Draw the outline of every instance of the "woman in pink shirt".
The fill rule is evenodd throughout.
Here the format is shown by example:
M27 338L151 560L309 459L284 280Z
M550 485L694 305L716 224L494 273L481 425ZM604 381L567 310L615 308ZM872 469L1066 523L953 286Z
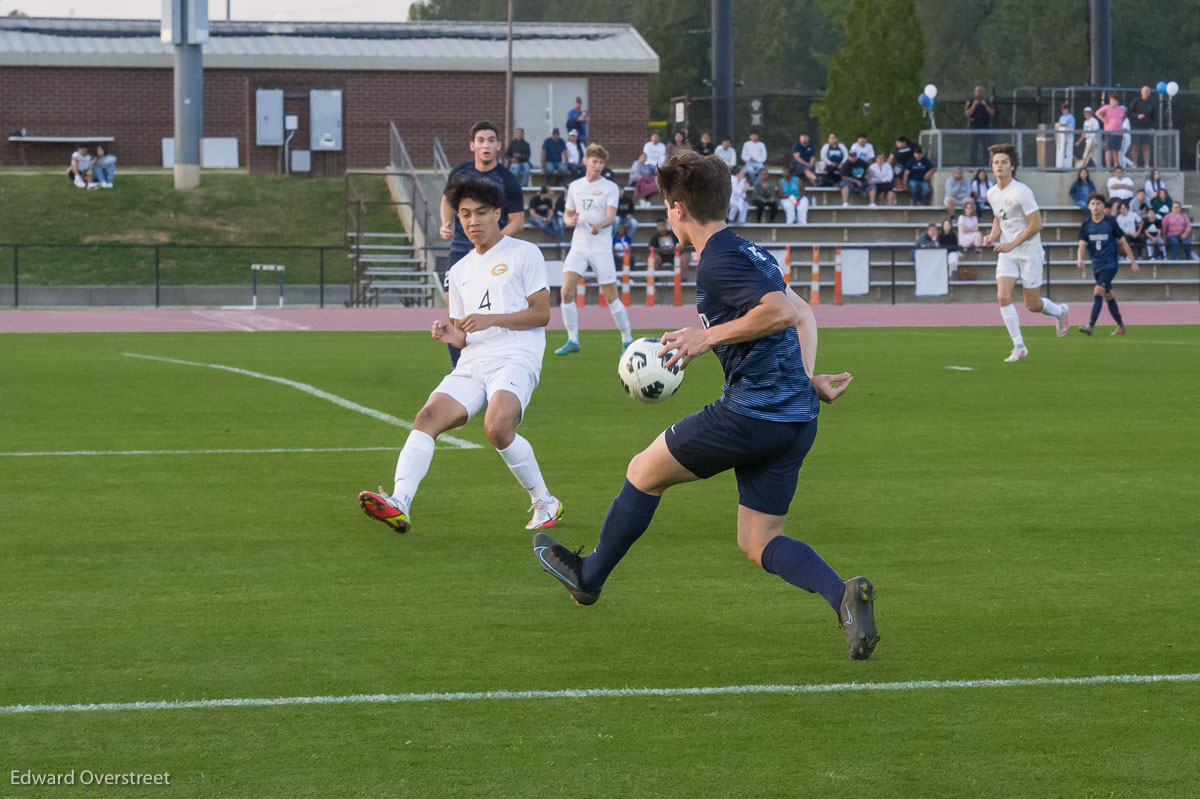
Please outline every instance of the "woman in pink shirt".
M963 213L957 217L957 229L958 243L964 253L973 246L977 253L982 251L982 236L979 230L979 220L977 214L977 206L974 198L969 198L964 202Z
M1102 120L1105 133L1105 165L1111 169L1120 165L1119 159L1123 136L1123 124L1126 118L1127 110L1125 106L1120 104L1120 95L1114 92L1110 94L1108 104L1099 108L1095 114Z
M1170 212L1163 217L1162 222L1163 235L1170 246L1170 260L1178 260L1180 245L1182 244L1185 260L1192 260L1193 256L1190 238L1192 226L1190 218L1182 212L1182 208L1180 202L1174 202Z

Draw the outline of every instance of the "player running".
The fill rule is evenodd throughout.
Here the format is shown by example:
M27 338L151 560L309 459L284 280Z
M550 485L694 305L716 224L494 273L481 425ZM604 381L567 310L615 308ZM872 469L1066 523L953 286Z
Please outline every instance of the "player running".
M598 144L590 144L585 151L585 176L572 182L567 189L565 207L564 224L575 227L570 248L564 263L560 305L568 339L564 345L555 351L556 356L580 352L578 314L575 303L577 287L590 264L595 272L600 289L603 293L621 336L623 349L633 341L627 311L618 296L612 240L612 225L616 216L621 190L615 183L601 176L609 154Z
M548 491L530 443L516 432L538 381L545 347L545 326L551 316L544 260L536 245L503 235L499 225L506 199L501 188L488 179L470 178L450 183L445 194L475 249L463 256L449 273L448 320L438 319L431 327L433 339L463 349L458 363L432 393L418 415L397 461L393 493L363 491L357 500L365 513L403 534L411 528L410 507L431 462L437 435L465 424L486 406L483 430L532 502L533 517L525 529L551 528L562 515L562 504Z
M1088 198L1089 217L1080 225L1077 267L1083 271L1085 250L1090 251L1095 281L1093 305L1089 323L1078 328L1080 332L1090 336L1099 317L1102 305L1106 300L1109 311L1118 326L1111 335L1124 335L1126 331L1112 288L1112 282L1118 271L1118 244L1128 258L1132 271L1136 274L1139 268L1127 238L1114 218L1105 214L1106 200L1103 194L1093 193Z
M662 335L663 353L676 349L668 364L686 363L713 349L723 366L726 384L722 398L673 425L630 462L624 485L605 518L595 550L586 558L540 533L533 538L534 552L542 568L560 581L579 605L596 603L609 574L650 524L663 492L673 485L704 479L733 468L739 487L737 542L752 563L804 590L820 594L837 613L853 659L869 658L879 638L874 619L874 587L864 576L843 581L809 545L782 534L802 463L816 436L819 401L833 402L850 385L851 374L812 376L818 340L815 319L808 305L790 291L773 256L727 229L725 218L731 191L728 168L717 156L702 156L691 150L676 154L658 169L657 177L671 225L683 244L699 250L697 308L705 329L688 327Z
M1021 333L1017 309L1012 304L1012 294L1017 278L1022 282L1024 303L1028 310L1054 316L1057 321L1056 333L1061 339L1069 330L1067 316L1069 307L1066 303L1058 304L1038 294L1043 282L1044 255L1040 235L1043 224L1041 214L1033 194L1027 185L1014 179L1020 160L1017 148L1008 142L988 147L996 185L987 190L987 200L994 213L994 220L990 233L982 239L984 246L991 246L999 238L993 249L998 254L996 271L997 293L1002 318L1013 342L1013 349L1005 362L1016 362L1029 355Z

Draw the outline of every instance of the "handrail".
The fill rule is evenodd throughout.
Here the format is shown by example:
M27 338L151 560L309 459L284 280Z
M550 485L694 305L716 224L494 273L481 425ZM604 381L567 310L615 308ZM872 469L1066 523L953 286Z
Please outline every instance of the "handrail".
M435 136L433 142L433 163L435 171L439 172L444 177L448 179L451 167L441 141L439 137Z
M922 130L919 134L919 142L938 170L944 169L944 164L960 166L985 166L984 162L978 164L945 158L945 140L975 140L989 143L1008 141L1016 145L1020 153L1025 154L1025 147L1032 136L1032 142L1048 145L1052 149L1047 155L1048 164L1036 166L1029 162L1027 154L1023 159L1022 168L1073 171L1075 167L1074 139L1082 135L1096 136L1096 148L1102 148L1106 130L1086 131L1080 128L1058 131L1051 124L1040 128L991 128L981 129L959 128L938 128ZM1134 131L1126 129L1122 134L1129 140L1123 145L1122 154L1131 142L1133 133L1152 136L1153 142L1151 149L1154 167L1167 171L1181 170L1179 130L1173 129L1157 129ZM1053 149L1059 136L1072 138L1070 144L1072 165L1068 167L1054 167L1055 157ZM972 157L979 155L972 151Z

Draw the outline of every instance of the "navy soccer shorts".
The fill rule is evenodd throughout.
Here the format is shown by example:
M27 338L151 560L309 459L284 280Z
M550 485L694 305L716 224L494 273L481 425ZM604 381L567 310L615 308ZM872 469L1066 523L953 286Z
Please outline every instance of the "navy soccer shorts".
M1111 292L1113 281L1118 271L1117 267L1095 271L1094 274L1095 284L1104 288L1105 292Z
M671 426L665 433L665 441L670 452L687 470L705 479L732 468L738 482L740 504L752 510L771 515L786 515L796 489L799 470L816 437L817 419L807 422L775 422L750 417L730 411L720 402L715 402Z

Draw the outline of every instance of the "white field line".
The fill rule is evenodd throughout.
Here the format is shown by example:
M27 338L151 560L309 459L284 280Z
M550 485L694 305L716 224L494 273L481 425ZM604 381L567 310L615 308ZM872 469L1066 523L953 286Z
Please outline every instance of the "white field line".
M923 690L1147 684L1200 682L1200 673L1161 675L1101 675L1088 677L955 680L928 680L878 683L860 682L791 685L781 684L678 688L645 688L536 690L522 691L503 690L480 692L444 692L262 698L251 698L63 704L31 704L0 706L0 716L28 714L121 711L146 711L301 705L394 704L517 700L591 699L643 697L679 697L772 694L814 694L883 691L912 691Z
M372 447L340 447L318 448L309 447L287 448L221 449L153 450L99 450L0 452L0 457L22 457L26 458L45 457L116 456L168 456L191 455L235 455L329 453L360 452L397 451L397 446L374 446Z
M960 371L974 371L973 367L960 366L956 365L949 365L945 367L947 370Z
M315 397L329 401L339 406L396 426L411 430L413 423L380 411L366 407L310 385L289 379L220 364L204 363L164 357L132 353L126 352L124 356L188 366L217 369L272 382L294 388ZM443 433L437 440L461 449L480 449L481 445Z

